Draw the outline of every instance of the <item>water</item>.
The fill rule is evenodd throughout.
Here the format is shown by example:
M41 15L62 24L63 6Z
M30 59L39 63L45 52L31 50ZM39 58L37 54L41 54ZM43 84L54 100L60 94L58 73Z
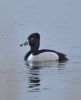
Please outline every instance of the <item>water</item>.
M81 96L81 77L80 79L81 73L81 44L80 46L81 40L81 15L80 11L81 7L81 1L79 0L65 0L54 0L47 0L16 0L12 1L8 0L0 0L0 100L44 100L42 99L51 100L80 100ZM27 52L29 49L29 47L25 47L21 48L18 46L25 41L27 37L31 32L39 32L41 36L41 44L40 48L44 48L53 49L64 53L68 56L69 60L70 61L62 63L54 62L44 62L40 64L35 64L35 67L31 67L25 64L24 60L24 56Z

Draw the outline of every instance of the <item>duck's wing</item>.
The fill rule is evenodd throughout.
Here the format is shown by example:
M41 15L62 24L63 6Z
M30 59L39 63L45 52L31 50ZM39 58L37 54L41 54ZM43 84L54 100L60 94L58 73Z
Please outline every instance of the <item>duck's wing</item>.
M65 54L54 50L44 49L40 50L39 50L38 54L45 52L52 52L56 53L59 57L59 61L64 61L68 60L68 59Z

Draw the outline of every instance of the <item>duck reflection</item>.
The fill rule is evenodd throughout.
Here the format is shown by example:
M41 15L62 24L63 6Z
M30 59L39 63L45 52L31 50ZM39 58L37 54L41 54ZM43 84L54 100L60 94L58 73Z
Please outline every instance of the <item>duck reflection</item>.
M37 67L33 67L30 69L28 75L29 73L29 84L28 89L29 87L29 92L40 92L40 71L39 67L35 66Z
M41 84L39 83L41 83L40 76L40 72L41 68L45 68L45 67L49 68L53 67L55 70L57 67L57 70L61 71L66 67L64 67L66 63L64 62L58 62L60 63L56 62L49 61L49 62L35 63L30 64L26 63L26 64L29 69L28 75L29 75L28 79L29 85L28 83L29 87L28 85L29 91L30 92L40 92L40 88Z

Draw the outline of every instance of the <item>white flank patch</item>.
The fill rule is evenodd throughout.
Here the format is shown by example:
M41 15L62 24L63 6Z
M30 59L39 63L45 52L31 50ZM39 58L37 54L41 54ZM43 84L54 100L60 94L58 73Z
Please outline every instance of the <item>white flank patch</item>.
M43 52L45 53L41 53L38 55L32 55L32 54L28 57L28 61L33 62L38 62L49 61L58 60L59 58L59 57L56 53L50 52Z

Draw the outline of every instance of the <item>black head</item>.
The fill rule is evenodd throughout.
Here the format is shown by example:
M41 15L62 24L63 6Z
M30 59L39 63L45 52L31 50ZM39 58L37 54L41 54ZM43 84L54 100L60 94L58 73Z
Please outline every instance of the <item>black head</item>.
M33 34L29 35L28 39L35 38L36 39L40 39L40 34L38 33L31 33Z
M28 39L30 47L31 47L31 50L38 50L39 49L40 41L40 37L39 33L31 33L33 34L29 35Z
M30 45L31 51L34 52L38 50L40 45L40 37L39 33L33 33L30 35L29 36L27 39L27 41L26 41L22 44L20 46Z

